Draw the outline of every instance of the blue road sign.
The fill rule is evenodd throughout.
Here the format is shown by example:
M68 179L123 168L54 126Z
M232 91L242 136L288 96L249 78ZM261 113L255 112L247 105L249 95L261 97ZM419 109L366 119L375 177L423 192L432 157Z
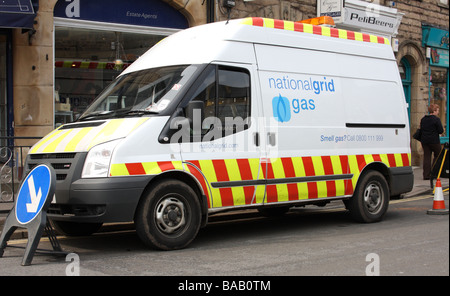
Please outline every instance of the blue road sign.
M47 198L53 198L48 196L50 190L52 179L50 169L45 165L39 165L30 172L22 184L18 194L15 208L17 221L22 224L26 224L30 222L39 214L43 207Z

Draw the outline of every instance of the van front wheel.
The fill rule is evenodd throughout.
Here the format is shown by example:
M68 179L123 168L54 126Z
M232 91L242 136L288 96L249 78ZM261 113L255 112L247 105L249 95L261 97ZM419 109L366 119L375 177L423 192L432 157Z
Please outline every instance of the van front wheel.
M171 250L184 248L195 238L199 230L201 222L201 217L200 204L196 194L192 188L184 183L177 180L164 180L156 184L152 188L143 198L138 207L135 219L136 229L138 236L148 247L165 250Z
M380 221L387 211L389 203L389 191L388 184L384 176L380 173L376 171L369 171L363 175L359 181L353 196L348 202L347 206L353 218L358 221L368 223Z

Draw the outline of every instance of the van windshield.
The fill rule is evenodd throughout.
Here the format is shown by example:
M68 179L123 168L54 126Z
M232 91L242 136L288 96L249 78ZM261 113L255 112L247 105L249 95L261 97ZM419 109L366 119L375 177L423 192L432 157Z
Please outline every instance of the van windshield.
M184 65L182 66L172 66L148 69L129 73L118 77L104 90L79 118L81 121L85 120L115 118L130 116L141 116L145 114L158 114L167 108L174 99L182 87L195 72L198 66L192 65Z

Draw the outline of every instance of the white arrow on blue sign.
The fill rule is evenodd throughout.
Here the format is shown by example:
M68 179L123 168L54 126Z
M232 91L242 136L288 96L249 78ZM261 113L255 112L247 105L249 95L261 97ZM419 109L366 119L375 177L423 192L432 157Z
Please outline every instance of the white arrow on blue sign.
M45 165L39 165L31 171L23 182L18 194L15 208L17 221L22 224L26 224L32 221L41 211L44 205L49 193L52 180L50 169Z

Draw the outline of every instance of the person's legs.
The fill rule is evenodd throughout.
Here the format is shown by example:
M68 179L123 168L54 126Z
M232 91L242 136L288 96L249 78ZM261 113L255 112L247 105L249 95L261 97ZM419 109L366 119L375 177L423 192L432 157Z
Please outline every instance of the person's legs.
M422 142L422 147L424 152L423 161L423 178L424 180L428 180L430 178L431 166L431 155L432 151L429 145L430 144L423 144Z
M433 154L433 162L430 164L432 165L434 164L438 157L441 150L441 145L439 144L429 144L429 146ZM430 151L430 155L431 157L431 153Z

